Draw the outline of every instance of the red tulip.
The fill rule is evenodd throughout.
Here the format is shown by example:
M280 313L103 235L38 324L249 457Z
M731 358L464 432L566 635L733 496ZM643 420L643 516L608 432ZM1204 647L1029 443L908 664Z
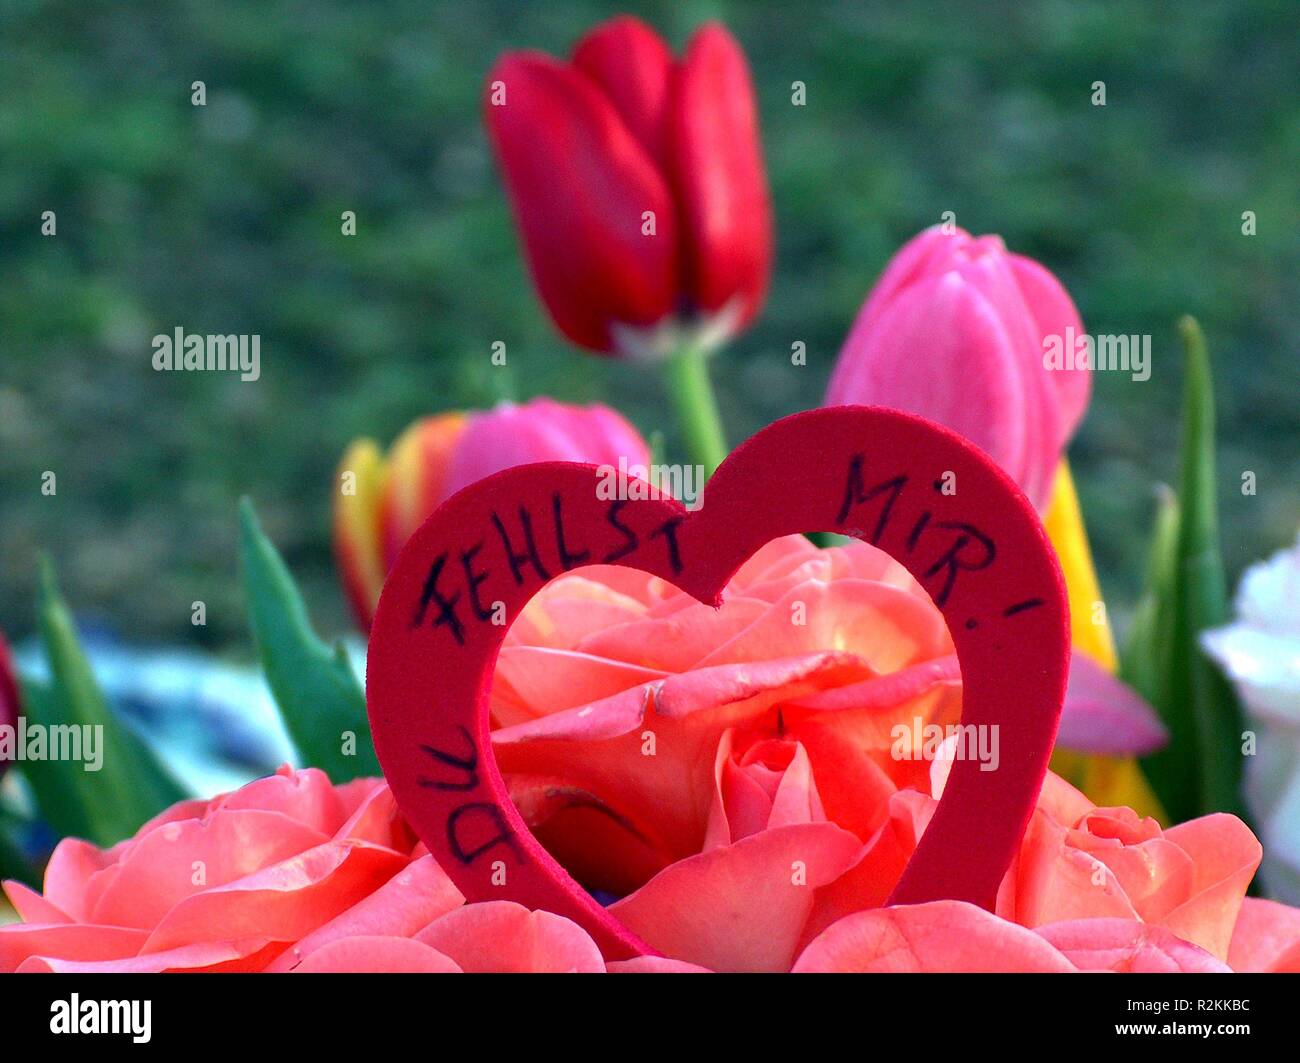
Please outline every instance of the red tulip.
M894 256L866 301L840 353L826 396L827 404L882 404L919 413L948 426L980 446L1016 480L1041 511L1045 510L1062 451L1086 410L1091 381L1087 369L1047 369L1044 360L1044 338L1083 335L1075 304L1054 276L1033 260L1007 252L1000 236L973 237L959 228L948 234L936 226L915 237Z
M535 283L558 329L580 346L604 353L629 353L656 346L656 328L669 335L682 326L724 336L744 328L762 306L772 258L771 213L759 138L756 103L746 61L737 41L719 24L701 26L678 61L654 30L626 15L595 28L579 43L567 64L535 51L504 54L489 74L485 105L487 126L498 155Z
M348 448L339 467L340 479L334 507L334 542L336 561L352 609L362 630L368 630L385 577L404 543L443 500L475 481L516 465L545 461L575 461L618 466L621 457L629 466L650 464L649 448L635 428L616 412L603 406L576 407L539 397L523 405L504 403L492 410L467 414L453 412L427 417L411 425L384 454L373 440L359 439Z

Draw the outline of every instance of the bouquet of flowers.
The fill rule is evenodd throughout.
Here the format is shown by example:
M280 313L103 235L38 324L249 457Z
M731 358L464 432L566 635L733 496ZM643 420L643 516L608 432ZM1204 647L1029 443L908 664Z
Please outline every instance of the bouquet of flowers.
M993 904L888 902L944 794L963 708L962 672L940 607L897 560L863 540L812 532L773 540L744 561L717 610L655 575L592 563L555 575L509 623L490 690L491 749L520 818L555 861L649 949L637 959L613 958L574 920L511 898L470 897L402 815L371 742L363 683L346 651L317 638L289 570L246 501L241 514L243 577L258 654L298 763L218 796L187 794L154 751L110 711L48 565L41 571L38 622L49 670L20 678L0 639L0 767L9 766L0 853L15 920L0 928L0 971L1142 971L1300 971L1300 879L1295 592L1300 553L1281 554L1245 580L1238 622L1230 627L1214 500L1214 406L1207 346L1194 319L1179 323L1185 375L1180 481L1159 504L1143 602L1117 651L1065 451L1089 408L1091 371L1121 353L1140 374L1143 353L1098 343L1049 267L942 219L897 250L852 323L826 388L825 405L872 405L916 413L965 437L1014 480L1040 517L1065 576L1073 647L1059 735L1040 793ZM773 215L749 70L739 43L719 24L701 26L678 56L644 23L623 16L592 29L564 61L531 51L502 55L484 84L483 113L536 289L559 333L592 354L661 369L691 462L675 465L615 409L545 398L483 410L433 411L385 448L364 438L343 454L334 486L334 541L339 577L361 633L369 632L388 573L415 531L453 495L495 473L529 463L561 461L600 465L629 493L648 487L695 506L729 446L710 381L709 362L761 312L773 262ZM83 752L50 756L53 741Z

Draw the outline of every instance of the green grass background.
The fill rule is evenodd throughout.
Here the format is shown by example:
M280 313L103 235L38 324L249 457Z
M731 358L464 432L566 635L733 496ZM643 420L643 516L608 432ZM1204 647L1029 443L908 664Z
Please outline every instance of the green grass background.
M1121 617L1137 593L1156 484L1175 477L1180 367L1172 324L1185 311L1202 319L1214 358L1220 421L1220 494L1229 574L1293 538L1297 524L1297 171L1300 167L1296 13L1294 2L739 3L245 2L100 3L4 0L0 17L0 626L19 636L32 628L37 550L51 553L71 603L132 639L197 642L247 653L249 642L236 569L236 498L250 492L326 632L348 627L333 575L328 533L332 468L349 439L367 433L387 443L408 421L439 408L484 406L505 395L606 401L678 443L662 387L646 370L579 356L549 329L526 276L478 113L482 78L499 51L528 46L564 53L588 26L623 9L644 16L679 47L700 20L723 18L748 51L755 73L778 226L777 266L769 305L758 324L719 358L714 371L733 442L778 416L819 403L834 356L859 303L893 250L948 209L972 232L995 231L1062 277L1092 333L1151 333L1155 350L1150 381L1098 374L1093 405L1072 452L1106 594ZM151 371L151 336L173 330L262 335L261 381ZM490 368L492 341L507 342L509 370ZM208 628L189 626L193 600L208 603ZM340 235L340 211L357 211L358 236ZM57 212L58 237L39 235L44 210ZM789 365L792 341L807 343L808 366ZM192 81L206 81L207 107L190 105ZM1256 211L1258 236L1241 235L1242 211ZM57 496L41 495L42 471L57 472ZM1257 473L1258 495L1242 497L1242 471ZM807 83L807 106L790 105L794 80ZM1095 80L1106 82L1107 106L1090 105Z

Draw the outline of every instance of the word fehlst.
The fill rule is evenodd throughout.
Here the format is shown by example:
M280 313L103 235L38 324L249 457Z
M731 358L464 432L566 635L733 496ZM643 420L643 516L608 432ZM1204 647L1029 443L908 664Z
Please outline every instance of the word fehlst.
M560 573L589 564L612 564L640 549L645 539L661 540L669 566L675 574L683 570L676 530L684 518L677 515L661 522L644 535L620 517L629 500L613 500L605 510L606 523L616 534L615 545L596 549L590 544L571 542L565 534L563 496L556 492L551 499L550 511L539 519L527 506L519 505L513 514L491 513L492 530L465 548L442 552L431 562L410 627L417 628L428 622L434 628L446 627L458 644L465 645L467 623L490 623L500 611L494 609L491 588L495 580L510 579L519 587L533 577L544 583Z

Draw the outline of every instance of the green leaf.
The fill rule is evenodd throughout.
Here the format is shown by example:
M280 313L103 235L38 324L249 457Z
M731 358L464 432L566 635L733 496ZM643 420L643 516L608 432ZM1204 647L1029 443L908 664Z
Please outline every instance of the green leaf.
M59 837L90 837L93 827L77 787L68 783L66 765L53 761L30 760L22 762L17 768L28 782L40 816ZM22 683L24 713L29 724L38 724L45 728L58 721L53 692L49 686L28 680Z
M0 817L0 880L14 879L34 888L39 888L39 878L34 867L26 858L11 833L11 827L15 825L6 817Z
M240 507L244 580L252 626L266 678L290 736L305 764L324 770L335 783L381 773L369 734L364 692L353 671L341 642L332 651L314 634L301 596L282 558L261 529L251 502L244 498ZM343 751L349 735L353 753Z
M79 641L72 618L59 594L51 563L42 558L37 603L38 625L52 675L48 685L26 684L24 705L28 723L44 725L47 758L56 734L75 735L83 759L35 759L21 761L21 769L30 782L41 813L59 834L82 836L104 847L133 835L143 823L187 795L178 783L166 772L150 748L110 712ZM99 770L88 770L93 762L83 739L88 726L94 736ZM77 732L55 729L78 728Z
M1178 521L1172 540L1172 577L1159 596L1151 642L1157 673L1145 680L1152 685L1152 700L1172 733L1169 745L1146 761L1153 787L1174 822L1215 811L1243 813L1240 795L1242 723L1240 709L1229 684L1200 649L1198 638L1201 631L1224 623L1228 614L1226 586L1218 539L1215 467L1214 401L1210 366L1202 332L1193 318L1185 317L1178 323L1185 354L1185 379Z
M1169 629L1159 623L1161 617L1171 615L1171 596L1175 578L1179 509L1177 497L1169 487L1161 485L1158 492L1154 532L1149 549L1144 592L1136 607L1120 662L1120 676L1154 706L1167 702L1167 694L1163 688L1169 669Z

